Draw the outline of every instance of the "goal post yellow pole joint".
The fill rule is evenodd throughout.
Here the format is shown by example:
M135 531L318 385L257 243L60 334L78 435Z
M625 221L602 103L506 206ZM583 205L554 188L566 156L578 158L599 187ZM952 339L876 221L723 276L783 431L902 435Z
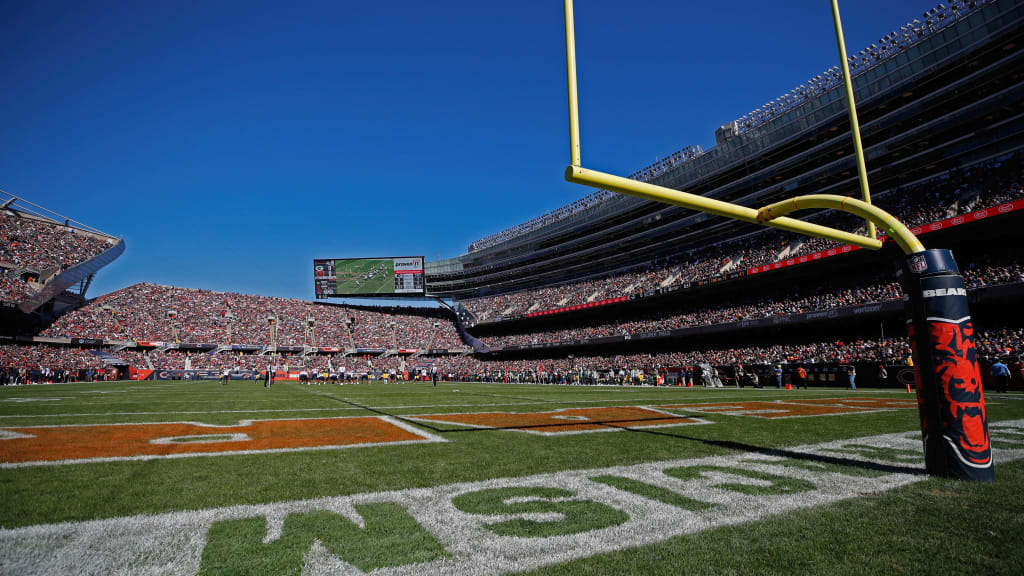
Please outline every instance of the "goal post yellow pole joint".
M796 197L771 204L758 210L757 219L759 223L768 224L774 220L797 210L810 209L832 209L854 214L881 228L908 255L923 252L925 248L917 237L902 223L885 211L866 202L853 198L835 195L817 194Z
M581 164L573 9L572 0L564 0L571 157L571 163L564 172L567 181L726 217L876 250L880 249L883 243L875 237L875 225L881 226L896 243L908 254L924 251L922 244L905 226L888 213L871 205L868 191L851 84L845 58L842 62L853 131L855 135L855 147L858 151L860 174L865 200L833 195L809 195L775 203L760 210L702 196L583 168ZM807 208L830 208L855 214L865 219L869 227L869 236L864 236L784 216L793 211ZM835 10L836 31L841 54L845 54L840 23Z
M871 250L878 250L883 245L880 240L804 221L786 217L780 213L767 213L759 219L759 210L744 206L600 172L591 170L578 166L568 166L564 174L567 181L607 190L703 212L756 224L761 224L780 229L854 245ZM836 196L839 200L851 200L845 197Z

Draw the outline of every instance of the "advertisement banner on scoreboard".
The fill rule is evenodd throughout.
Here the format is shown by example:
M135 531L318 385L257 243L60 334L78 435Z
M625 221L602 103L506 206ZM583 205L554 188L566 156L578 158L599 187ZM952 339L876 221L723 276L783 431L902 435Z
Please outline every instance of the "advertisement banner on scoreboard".
M403 258L393 258L395 274L423 274L423 257L405 257Z

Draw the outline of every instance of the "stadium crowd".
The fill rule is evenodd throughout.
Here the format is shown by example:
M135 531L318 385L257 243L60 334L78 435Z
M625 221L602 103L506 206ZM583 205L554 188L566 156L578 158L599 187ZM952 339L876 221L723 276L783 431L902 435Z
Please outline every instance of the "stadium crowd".
M899 283L877 281L853 288L827 289L827 284L819 285L815 294L801 297L799 289L795 288L787 296L770 298L750 296L740 303L735 301L715 307L701 308L677 314L659 313L636 317L622 318L589 325L576 323L570 327L558 329L536 330L481 337L492 349L515 345L563 342L594 338L631 335L683 328L721 324L785 315L805 313L896 300L904 296ZM965 283L969 290L999 284L1024 282L1024 263L1015 260L1003 263L970 264L962 271Z
M30 280L36 280L43 274L60 271L90 259L113 246L113 240L50 221L24 215L11 210L1 210L0 215L0 284L0 301L19 302L35 292L28 282L22 279L22 272L28 272Z
M42 336L117 340L230 344L235 343L267 345L273 343L272 333L276 333L276 344L280 346L331 346L343 348L458 348L463 345L454 324L441 311L422 309L416 310L395 308L379 311L321 304L300 300L164 286L146 283L140 283L95 299L85 306L63 316L43 332Z
M941 3L925 13L924 22L914 20L848 57L849 72L855 76L868 71L904 51L912 44L916 43L955 22L978 7L994 0L953 0L948 7ZM816 99L829 92L838 89L843 80L839 66L833 66L786 93L728 124L722 128L731 127L734 136L760 127L809 101ZM579 200L534 219L471 243L468 252L485 249L542 228L590 208L613 200L628 201L621 196L606 190L600 190ZM704 151L698 146L687 146L629 176L633 179L648 182L672 168L702 155Z
M743 367L765 371L776 365L817 365L882 364L888 366L905 366L911 364L911 348L905 337L771 345L766 346L623 355L567 357L523 360L484 359L468 355L425 356L327 355L274 355L186 353L181 351L154 352L122 351L113 354L134 367L147 369L146 354L154 369L184 369L186 356L190 358L190 369L215 369L262 370L269 366L319 373L374 374L413 374L436 365L443 379L468 381L479 380L562 383L623 383L623 374L629 380L641 373L651 376L671 368L695 367L704 364L720 367ZM31 372L53 374L88 370L90 374L102 372L103 364L95 355L73 347L0 345L0 373L14 374ZM1024 358L1024 329L1006 329L980 331L976 336L979 358L987 363L999 358L1018 366Z
M836 247L836 243L822 239L805 237L774 229L765 229L754 234L643 264L634 269L579 281L462 301L463 305L475 316L477 322L492 321L518 315L642 293L657 288L690 283ZM876 197L875 204L889 212L911 228L1024 198L1024 175L1020 155L1015 154L1006 159L951 172L940 178L889 191ZM807 219L820 224L864 233L863 222L851 215L834 211L822 211Z
M924 22L915 19L886 35L859 52L851 54L847 59L851 76L856 76L883 63L888 59L904 51L910 46L926 38L950 25L980 6L996 0L952 0L949 6L940 3L923 14ZM840 67L833 66L824 72L809 79L795 88L734 121L739 134L758 127L838 87L844 81Z
M108 370L102 360L88 351L73 347L60 347L41 345L9 345L0 345L0 384L55 382L72 382L82 380L92 380L99 374L106 374Z

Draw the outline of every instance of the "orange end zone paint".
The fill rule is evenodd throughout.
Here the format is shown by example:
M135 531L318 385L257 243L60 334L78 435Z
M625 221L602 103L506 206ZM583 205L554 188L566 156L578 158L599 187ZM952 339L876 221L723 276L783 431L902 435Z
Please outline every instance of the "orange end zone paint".
M379 417L355 417L351 418L334 418L254 421L234 426L214 426L192 423L164 423L19 427L5 427L0 429L15 436L0 440L0 462L13 463L149 456L164 456L186 454L204 454L245 451L257 451L418 441L427 440L427 436L419 434Z

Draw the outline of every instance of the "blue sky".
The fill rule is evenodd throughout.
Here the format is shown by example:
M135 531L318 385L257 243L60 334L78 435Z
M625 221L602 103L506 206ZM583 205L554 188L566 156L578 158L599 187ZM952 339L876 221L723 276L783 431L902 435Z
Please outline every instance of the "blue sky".
M563 182L568 146L562 5L558 0L406 2L152 2L0 2L0 188L127 240L127 253L96 276L91 297L141 281L180 286L312 299L312 258L423 254L430 260L461 255L470 242L578 199L592 190ZM838 63L828 0L707 2L578 0L575 6L583 160L588 167L626 175L686 145L713 146L713 129L746 113ZM935 5L917 0L846 0L841 6L848 49L852 54Z

